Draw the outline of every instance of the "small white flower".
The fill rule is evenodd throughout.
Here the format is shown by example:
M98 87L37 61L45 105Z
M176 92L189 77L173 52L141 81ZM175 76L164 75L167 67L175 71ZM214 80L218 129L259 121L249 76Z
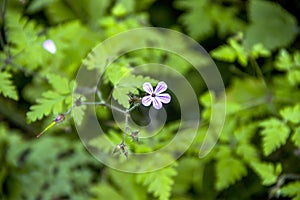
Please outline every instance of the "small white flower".
M56 46L54 42L52 40L48 39L49 40L44 41L43 46L44 49L49 52L53 54L56 52Z

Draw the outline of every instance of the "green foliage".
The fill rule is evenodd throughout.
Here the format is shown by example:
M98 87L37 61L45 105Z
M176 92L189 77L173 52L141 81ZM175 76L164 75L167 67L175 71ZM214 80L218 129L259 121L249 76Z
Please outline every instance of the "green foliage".
M215 25L217 27L218 33L222 36L229 33L233 33L240 30L243 30L245 26L244 22L238 18L236 16L240 8L232 7L227 7L205 0L201 1L195 0L187 1L177 0L175 6L182 10L186 10L186 12L181 16L180 20L186 27L188 32L193 38L201 40L213 33Z
M295 182L288 183L287 185L281 188L281 192L283 196L292 197L292 200L299 200L300 198L300 192L299 187L300 189L300 183L299 181L295 181Z
M236 158L234 158L226 148L222 148L217 154L218 160L216 164L216 186L215 186L217 190L222 190L228 187L233 184L237 181L241 179L243 177L247 175L247 171L246 167L243 162Z
M120 104L126 108L127 108L130 106L128 100L128 94L130 93L134 93L134 94L138 93L137 90L137 88L141 88L144 82L155 82L154 80L147 77L131 75L132 74L127 74L129 75L125 75L117 84L115 84L114 90L112 95L114 99L116 99Z
M263 146L264 154L267 155L271 154L271 153L282 145L285 144L290 132L289 128L286 124L279 120L275 118L272 118L261 122L260 125L263 129L262 129L261 133L263 137ZM276 140L273 140L275 136Z
M300 147L300 127L298 126L299 127L295 128L292 138L291 138L294 143L297 147Z
M275 183L279 174L282 172L282 168L281 164L277 164L275 167L272 163L259 163L253 162L251 165L254 171L260 176L262 180L262 184L265 185L271 185Z
M18 100L19 97L18 96L16 89L11 80L11 74L7 72L1 72L0 75L0 94L1 94L5 97L11 98L15 100Z
M285 121L287 122L291 122L295 124L299 123L300 121L300 104L296 104L295 106L291 107L285 107L285 108L280 110L280 114Z
M150 26L155 16L161 16L167 12L160 1L148 0L133 1L87 0L60 1L56 0L35 0L22 2L18 0L4 0L1 4L0 72L0 199L142 199L239 199L262 199L278 197L300 199L299 187L300 105L299 101L300 67L300 53L297 49L299 28L296 17L286 11L299 12L296 0L292 0L287 4L280 1L250 0L246 2L239 1L177 0L167 8L174 14L169 26L179 31L183 28L189 35L209 49L212 57L218 61L226 87L226 93L206 90L190 63L176 55L155 49L143 49L121 55L122 51L115 51L121 41L99 50L98 44L109 37L130 29ZM167 65L188 79L199 98L200 111L202 121L198 130L185 129L183 137L171 146L166 153L160 153L147 164L153 168L162 160L173 159L183 149L194 130L198 133L187 151L173 164L159 170L142 174L132 174L118 171L102 165L87 153L76 134L74 123L64 123L51 129L52 133L36 141L32 136L40 131L57 114L70 112L66 122L72 116L77 125L88 120L89 105L79 105L95 93L95 87L103 95L103 99L96 97L97 101L114 99L125 108L129 108L128 93L139 94L143 83L147 81L156 86L158 80L136 73L137 66L150 63ZM130 153L147 153L159 150L170 143L177 134L181 115L175 102L166 109L168 116L166 124L156 135L148 139L148 129L141 130L139 143L127 137L125 141L129 148L129 159L121 158L130 165ZM107 138L114 144L119 144L123 133L114 122L109 109L96 105L97 116L105 132L88 144L95 149L110 155L114 146L107 142ZM218 120L210 122L212 109L226 104L226 120L217 144L205 158L199 159L198 154L208 128L215 130ZM92 73L103 74L98 85L92 88L82 88L73 80L81 65ZM142 74L176 76L153 65L142 70ZM132 114L135 123L144 125L148 122L144 114L145 108L139 107ZM57 50L52 54L43 48L43 42L49 39L53 41ZM178 17L173 8L181 10L183 14ZM211 134L207 139L215 139L216 135ZM149 32L149 38L156 37ZM118 160L118 154L111 157Z
M278 70L283 71L287 72L286 73L287 78L290 84L294 85L298 85L300 82L300 53L297 51L295 51L292 55L288 53L288 51L284 49L281 49L276 59L275 66Z
M27 114L27 119L31 122L42 119L44 117L42 116L47 116L51 113L57 114L62 113L65 111L65 107L70 108L72 105L72 95L71 97L74 87L74 81L68 82L70 81L66 78L62 77L58 75L51 74L47 76L48 80L53 89L53 91L47 91L42 94L42 98L37 99L37 105L35 105L31 106L30 110Z
M239 37L243 37L238 35L237 37L229 38L228 41L228 45L223 45L215 49L210 52L213 58L223 61L228 62L232 62L236 61L241 65L245 67L246 66L247 66L249 58L250 59L257 59L260 57L266 57L270 56L270 51L265 48L261 43L254 44L251 49L246 49L243 45L239 43Z
M173 163L173 166L166 167L157 171L138 175L137 180L140 184L141 183L148 188L148 192L153 193L154 196L159 198L161 200L165 200L170 198L172 186L174 183L173 177L177 175L177 171L173 168L177 165Z
M70 142L68 138L45 137L38 142L34 141L27 142L14 131L9 129L0 123L0 149L7 151L7 154L3 154L0 170L1 171L0 188L4 188L4 185L8 186L6 193L9 196L2 196L4 191L1 191L0 197L6 199L17 199L21 196L26 199L35 199L42 195L44 199L57 199L61 198L82 199L88 198L88 193L83 191L88 191L88 186L93 180L94 172L92 167L96 164L95 160L89 156L82 145L77 141ZM29 191L28 187L32 187Z
M295 29L296 24L296 20L294 16L293 16L277 4L269 1L259 0L250 0L248 10L249 19L251 23L247 28L245 32L245 46L249 48L250 47L257 43L262 43L266 48L270 50L274 50L277 48L289 45L295 38L297 32Z

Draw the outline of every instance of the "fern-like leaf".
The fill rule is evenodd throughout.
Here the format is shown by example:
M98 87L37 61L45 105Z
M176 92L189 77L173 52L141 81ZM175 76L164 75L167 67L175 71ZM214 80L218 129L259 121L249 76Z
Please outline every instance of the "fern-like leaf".
M299 123L300 121L300 104L296 104L295 106L291 107L287 107L281 110L280 109L280 114L283 118L285 121L294 123L295 124Z
M141 174L137 176L137 181L145 186L147 186L148 192L153 193L154 196L159 198L161 200L168 200L171 194L171 190L174 183L173 177L177 175L177 172L175 168L174 170L174 165L159 170L154 172L147 173Z
M130 92L133 93L137 93L137 88L141 88L144 82L148 82L155 83L156 81L152 79L148 78L150 77L137 76L130 74L129 74L125 76L115 85L113 93L113 98L117 100L119 103L120 104L126 108L128 108L130 105L128 101L128 95Z
M72 105L72 98L71 94L75 85L74 81L69 82L67 78L64 78L57 75L48 75L47 77L49 82L52 86L54 90L55 91L47 91L42 94L42 98L37 99L37 104L30 107L30 111L27 114L27 118L29 122L31 122L42 119L43 116L48 116L51 112L55 114L62 113L64 112L64 106L66 105L69 107L73 106Z
M37 105L34 105L30 107L30 111L27 113L27 117L30 122L31 122L42 119L44 117L42 116L47 116L52 112L57 114L63 111L63 109L64 97L52 91L47 91L42 94L42 98L37 99Z
M300 200L300 181L297 181L289 183L288 184L281 188L281 192L282 196L293 197L292 200Z
M211 54L213 58L223 61L233 63L236 59L236 55L235 50L231 47L227 45L222 45L215 49L210 52L210 54Z
M216 171L217 180L215 185L217 190L222 190L228 187L233 184L237 181L241 179L243 177L247 175L247 170L245 165L240 160L231 156L229 157L223 157L218 160L215 167Z
M260 176L263 185L271 185L275 183L279 174L281 173L282 169L282 168L281 164L278 163L275 167L272 163L254 162L250 164L252 165L251 166L256 173Z
M11 74L7 72L1 72L0 75L0 94L1 94L5 97L12 98L10 99L18 100L18 95L16 89L11 80Z
M300 148L300 126L299 126L295 128L293 135L291 139L296 146Z
M266 156L270 154L282 145L285 144L290 132L290 130L288 126L278 119L274 118L271 118L260 123L259 125L263 128L261 132L261 133L263 137L263 151Z

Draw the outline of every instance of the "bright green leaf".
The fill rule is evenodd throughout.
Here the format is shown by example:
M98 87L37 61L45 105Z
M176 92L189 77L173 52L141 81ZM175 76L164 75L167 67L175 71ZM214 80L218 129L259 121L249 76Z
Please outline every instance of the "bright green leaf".
M42 98L37 99L37 104L30 107L30 111L27 113L27 117L28 121L32 122L42 119L43 116L47 116L52 112L55 114L64 113L64 102L68 100L67 99L66 97L52 91L47 91L42 94Z
M267 49L260 43L256 44L252 47L252 49L251 54L254 59L256 59L260 57L269 57L271 54L271 52Z
M271 118L260 123L260 126L263 127L261 133L263 137L263 151L266 156L270 154L275 150L280 147L280 146L285 144L290 132L290 130L288 126L281 121L275 118Z
M294 143L296 146L300 148L300 127L298 127L300 126L296 127L293 134L291 139Z
M286 71L290 69L292 66L293 68L293 61L292 57L287 50L283 49L281 49L278 54L276 58L275 66L277 69Z
M73 82L69 83L71 82L66 78L55 74L48 74L47 77L48 80L51 85L55 91L63 95L71 93L73 88L71 88L72 84L74 84Z
M7 72L0 72L0 94L1 94L5 97L7 97L11 98L15 100L18 100L18 95L16 89L11 80L11 74Z
M272 163L266 163L255 162L251 163L251 166L256 173L260 176L262 180L262 184L267 186L270 185L274 184L277 180L278 175L280 174L282 169L280 164L277 164L276 168Z
M289 183L285 185L281 188L281 192L283 196L291 197L295 197L291 200L299 200L300 198L300 181L296 181Z
M177 175L177 171L174 168L175 165L167 167L166 167L157 171L148 173L141 174L137 175L137 181L142 184L148 188L148 192L153 193L154 196L159 198L159 200L168 200L171 194L172 186L174 184L174 180L173 177Z
M223 61L228 62L232 62L230 63L234 62L237 56L235 50L231 47L226 45L222 45L215 49L210 52L210 54L211 54L213 58Z
M280 110L280 114L283 118L285 121L294 123L295 124L299 123L300 121L300 104L296 104L295 106L286 107Z
M120 104L126 108L127 108L130 106L128 100L129 100L128 95L130 92L133 93L137 93L137 89L142 87L143 83L148 82L155 83L153 82L157 82L149 78L150 77L137 76L130 74L129 74L125 76L115 85L113 92L113 98L117 100L119 103Z
M295 85L299 84L300 82L300 71L299 69L297 70L290 70L288 73L288 80L290 84L294 86Z
M240 160L233 157L232 156L228 157L227 158L226 156L221 158L217 161L215 169L217 178L216 182L216 186L215 184L217 190L222 190L228 187L233 184L237 181L243 179L241 178L247 175L247 169L245 165Z

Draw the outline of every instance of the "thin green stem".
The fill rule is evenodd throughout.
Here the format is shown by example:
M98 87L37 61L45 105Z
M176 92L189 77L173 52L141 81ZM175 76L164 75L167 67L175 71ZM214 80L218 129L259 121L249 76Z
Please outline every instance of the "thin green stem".
M250 59L251 64L255 71L257 75L263 82L266 88L268 88L263 74L258 64L255 59L254 60L251 56Z
M121 144L124 145L125 145L125 140L127 133L127 132L129 129L129 127L128 120L130 116L126 111L125 116L125 123L124 134L123 135Z
M129 113L141 104L135 104L135 106L134 104L132 108L131 106L131 108L126 110L126 113Z

